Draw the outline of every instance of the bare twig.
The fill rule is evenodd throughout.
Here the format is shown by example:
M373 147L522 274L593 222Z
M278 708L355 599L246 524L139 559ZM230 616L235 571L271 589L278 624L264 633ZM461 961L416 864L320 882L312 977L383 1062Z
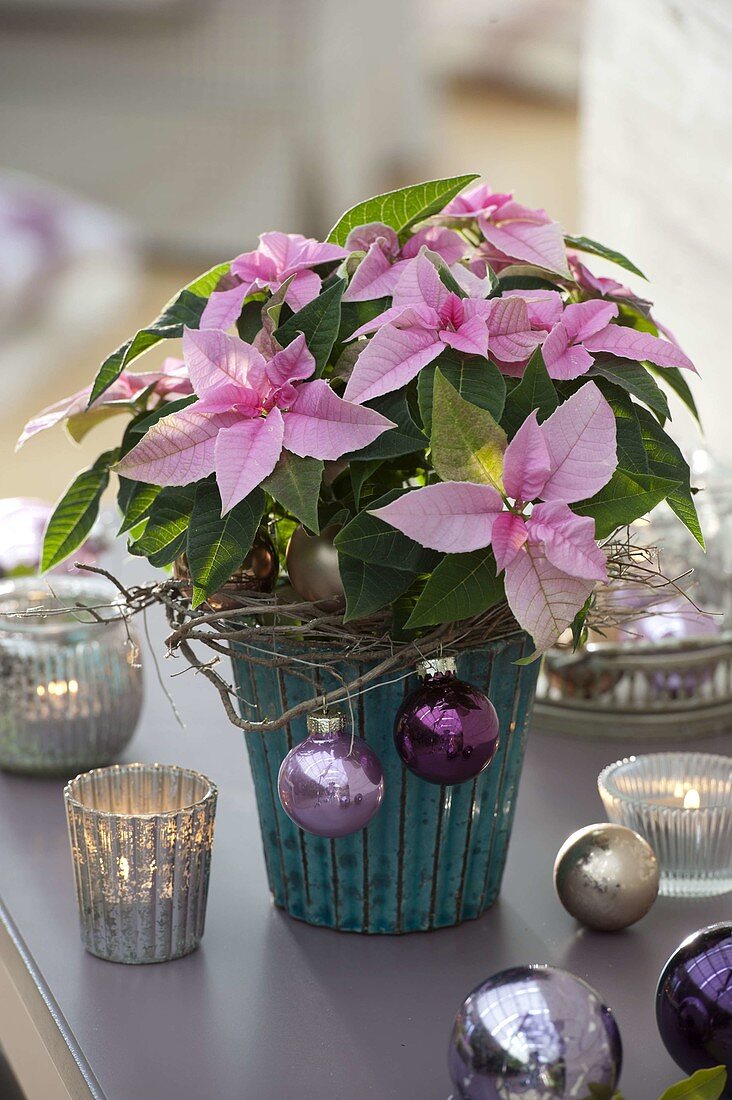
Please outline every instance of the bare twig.
M79 565L80 569L99 575L111 582L120 595L105 606L94 605L93 613L108 610L107 620L125 619L156 605L163 606L170 628L165 643L169 657L180 653L187 665L174 675L190 671L203 676L215 688L231 724L250 733L277 730L316 707L346 701L350 707L355 696L408 676L417 660L434 656L446 649L457 652L514 634L519 628L506 603L496 605L466 621L438 625L417 639L396 640L392 635L391 608L385 608L356 623L344 622L341 611L328 611L301 600L282 601L276 593L238 592L240 607L219 612L205 605L193 611L182 590L184 583L170 579L126 587L107 570L97 566ZM604 545L611 584L598 587L587 624L599 632L651 613L653 608L681 592L694 604L682 586L688 574L673 578L664 577L655 549L638 545L627 531L608 539ZM283 668L313 688L312 697L284 709L283 714L242 717L236 708L253 707L219 672L221 656L277 672ZM614 594L618 589L636 589L643 598L618 601ZM327 692L321 689L327 677L339 684ZM196 651L202 644L213 655L204 660ZM54 613L52 608L33 610L38 615ZM170 700L156 661L156 674Z

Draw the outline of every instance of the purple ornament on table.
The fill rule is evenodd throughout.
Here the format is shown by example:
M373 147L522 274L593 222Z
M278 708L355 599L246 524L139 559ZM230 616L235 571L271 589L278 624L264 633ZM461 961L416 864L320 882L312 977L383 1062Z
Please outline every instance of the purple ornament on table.
M500 972L477 987L465 1000L455 1020L449 1051L449 1069L457 1100L566 1100L612 1094L618 1084L622 1063L622 1044L614 1015L593 988L569 972L549 966L530 965L516 967Z
M724 922L699 930L683 941L665 965L659 980L656 996L656 1018L661 1037L671 1057L688 1075L701 1068L725 1065L728 1072L727 1096L732 1095L732 923Z
M397 712L394 736L396 749L405 765L420 778L441 785L459 784L475 777L492 761L498 745L499 725L496 710L488 698L474 686L457 679L455 658L441 657L420 662L417 666L417 674L423 682L407 696Z
M384 796L384 781L382 767L377 755L363 739L352 736L346 729L345 717L340 711L323 711L307 715L308 737L292 749L283 760L278 777L278 792L283 809L295 824L306 831L316 835L333 838L347 835L364 828L378 811Z

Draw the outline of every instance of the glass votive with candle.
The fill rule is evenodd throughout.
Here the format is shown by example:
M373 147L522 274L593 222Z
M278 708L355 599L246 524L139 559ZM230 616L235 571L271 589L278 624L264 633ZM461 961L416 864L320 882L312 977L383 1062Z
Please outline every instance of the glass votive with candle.
M216 786L202 774L176 766L137 763L93 770L78 776L65 785L64 794L80 918L82 943L89 952L108 961L132 964L165 962L188 954L199 945L204 929L217 794Z
M629 827L644 836L654 850L661 866L659 894L678 897L702 897L723 894L732 890L732 757L692 752L665 752L627 758L608 765L598 776L598 787L609 820Z
M129 742L137 726L143 699L143 679L138 641L118 590L102 578L55 576L51 578L25 577L0 582L0 765L3 769L27 774L72 775L77 771L109 763Z

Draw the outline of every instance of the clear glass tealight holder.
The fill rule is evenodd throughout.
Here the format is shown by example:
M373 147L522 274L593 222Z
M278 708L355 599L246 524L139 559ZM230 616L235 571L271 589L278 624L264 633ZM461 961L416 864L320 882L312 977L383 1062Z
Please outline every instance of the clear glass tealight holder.
M732 891L732 757L692 752L664 752L627 758L608 765L598 776L598 787L609 820L629 827L644 836L654 849L660 864L660 895L680 897L714 896Z
M130 741L138 723L143 699L143 677L136 635L118 591L111 584L96 577L55 576L51 578L25 577L0 581L0 768L24 774L72 776L81 770L110 763Z
M65 786L64 794L80 917L82 943L90 953L113 962L140 964L167 961L188 954L199 945L204 929L217 794L215 784L199 773L179 767L156 764L127 764L92 770L76 777Z

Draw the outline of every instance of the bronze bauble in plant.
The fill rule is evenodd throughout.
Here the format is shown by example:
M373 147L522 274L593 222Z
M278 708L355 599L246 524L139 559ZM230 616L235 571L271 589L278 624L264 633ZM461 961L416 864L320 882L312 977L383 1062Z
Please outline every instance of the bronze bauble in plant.
M318 535L311 535L301 525L292 533L286 552L286 564L291 584L302 599L317 604L324 610L334 610L343 604L345 595L338 563L338 553L332 541L340 529L339 525L329 525Z
M241 607L241 602L236 595L248 592L272 592L276 586L279 570L279 560L274 543L264 527L260 527L257 531L251 548L241 563L220 590L208 597L205 605L214 611L229 611ZM173 562L173 575L176 580L190 581L190 572L186 553L182 554ZM181 586L180 593L184 598L190 599L192 594L192 586Z

